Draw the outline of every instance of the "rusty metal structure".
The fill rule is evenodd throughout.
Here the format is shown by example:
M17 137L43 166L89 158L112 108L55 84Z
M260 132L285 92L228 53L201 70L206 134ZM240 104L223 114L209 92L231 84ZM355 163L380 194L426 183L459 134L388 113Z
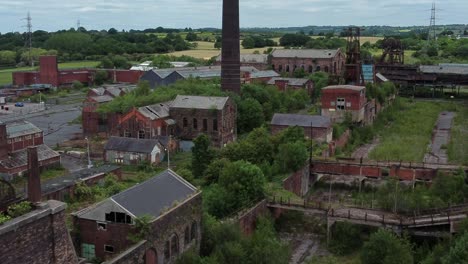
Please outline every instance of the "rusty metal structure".
M360 39L361 33L361 28L357 27L349 27L346 31L347 40L346 59L345 70L345 74L344 78L346 84L360 85L364 85L364 78L362 70L361 51Z
M394 65L403 65L404 63L404 51L402 43L400 39L392 38L394 37L385 37L382 43L383 54L382 55L380 59L379 64Z
M222 41L221 84L221 89L224 91L229 91L240 94L241 90L240 69L240 41L239 8L239 0L223 0L223 18Z

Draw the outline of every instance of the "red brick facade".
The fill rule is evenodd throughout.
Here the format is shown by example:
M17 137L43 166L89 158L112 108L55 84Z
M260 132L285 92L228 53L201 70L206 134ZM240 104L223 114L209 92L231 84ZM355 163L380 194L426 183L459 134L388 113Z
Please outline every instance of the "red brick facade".
M350 113L354 122L362 122L365 118L365 111L367 100L365 87L344 85L342 86L331 86L323 88L321 100L322 106L322 115L327 116L334 122L340 122L344 120L346 113Z
M90 85L92 85L94 81L94 77L98 69L84 69L62 70L58 70L57 57L55 56L40 56L40 70L37 72L32 71L28 72L12 72L13 81L13 85L18 86L26 86L36 84L49 84L55 87L72 84L75 80ZM107 69L102 69L108 72L109 80L118 83L126 83L137 84L144 72L142 71L119 70Z
M329 58L302 57L297 57L292 55L291 57L278 57L274 56L275 53L272 54L270 63L272 69L279 73L286 73L290 76L293 76L293 74L296 70L303 69L307 73L312 73L321 71L335 75L342 75L344 70L345 56L339 49L334 56Z
M116 126L110 128L112 136L125 137L139 138L146 139L152 139L158 136L167 136L172 134L171 127L166 124L166 118L152 120L142 114L135 107L128 113L120 117Z

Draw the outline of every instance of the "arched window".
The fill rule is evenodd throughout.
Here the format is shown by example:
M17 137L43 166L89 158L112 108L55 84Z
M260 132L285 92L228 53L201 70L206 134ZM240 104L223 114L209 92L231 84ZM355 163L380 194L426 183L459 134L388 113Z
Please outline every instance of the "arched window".
M334 62L334 64L333 73L336 74L337 72L337 62Z
M309 73L313 73L313 66L311 65L309 65L308 70Z
M193 118L193 129L198 129L198 125L197 120L196 118Z
M170 259L171 255L170 248L170 241L166 241L165 243L164 252L164 257L166 260Z
M325 72L328 73L329 71L329 67L327 66L325 66Z
M282 72L283 71L283 67L284 66L280 65L278 67L278 72Z
M286 65L286 72L290 73L289 72L290 70L289 65Z
M319 64L316 68L316 71L321 71L321 68Z
M184 234L184 243L185 245L189 244L191 240L190 235L189 227L188 225L185 229Z
M272 70L275 70L275 66L276 65L272 64Z
M188 125L188 123L187 118L183 118L183 127L187 127Z
M176 234L174 234L171 239L171 249L170 253L171 257L177 256L179 253L179 249L178 238Z
M193 240L197 238L197 223L194 221L191 226L191 240Z
M305 70L305 66L303 65L301 65L301 69L304 70Z

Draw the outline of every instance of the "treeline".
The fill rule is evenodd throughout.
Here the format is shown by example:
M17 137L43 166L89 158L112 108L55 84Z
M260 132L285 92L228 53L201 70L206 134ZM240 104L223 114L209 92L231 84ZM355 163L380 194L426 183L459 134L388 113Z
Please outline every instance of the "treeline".
M302 47L314 49L330 49L345 48L347 43L345 39L336 37L332 34L327 34L326 36L318 38L313 38L310 36L300 33L295 34L286 34L280 38L280 45L286 47Z
M194 46L174 30L168 30L164 36L159 36L156 34L134 31L126 32L124 31L120 32L113 28L106 31L88 31L82 27L77 30L73 29L54 32L48 32L40 30L36 31L32 34L32 44L34 48L32 56L35 61L39 55L50 54L58 55L60 61L79 60L94 60L99 59L103 56L113 54L146 54L163 53L190 49ZM29 52L25 47L26 34L15 32L13 33L0 34L0 65L12 65L20 63L27 65L30 63L29 56ZM159 32L163 30L155 30Z

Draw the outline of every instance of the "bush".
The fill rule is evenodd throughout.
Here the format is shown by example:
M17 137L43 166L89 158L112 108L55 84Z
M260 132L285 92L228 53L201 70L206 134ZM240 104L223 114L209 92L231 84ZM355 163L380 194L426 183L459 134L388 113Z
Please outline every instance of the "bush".
M0 225L10 220L11 218L10 216L6 215L0 213Z
M9 206L7 212L10 217L15 218L23 215L31 211L32 210L32 206L30 202L26 201L22 202L20 202L20 203Z

